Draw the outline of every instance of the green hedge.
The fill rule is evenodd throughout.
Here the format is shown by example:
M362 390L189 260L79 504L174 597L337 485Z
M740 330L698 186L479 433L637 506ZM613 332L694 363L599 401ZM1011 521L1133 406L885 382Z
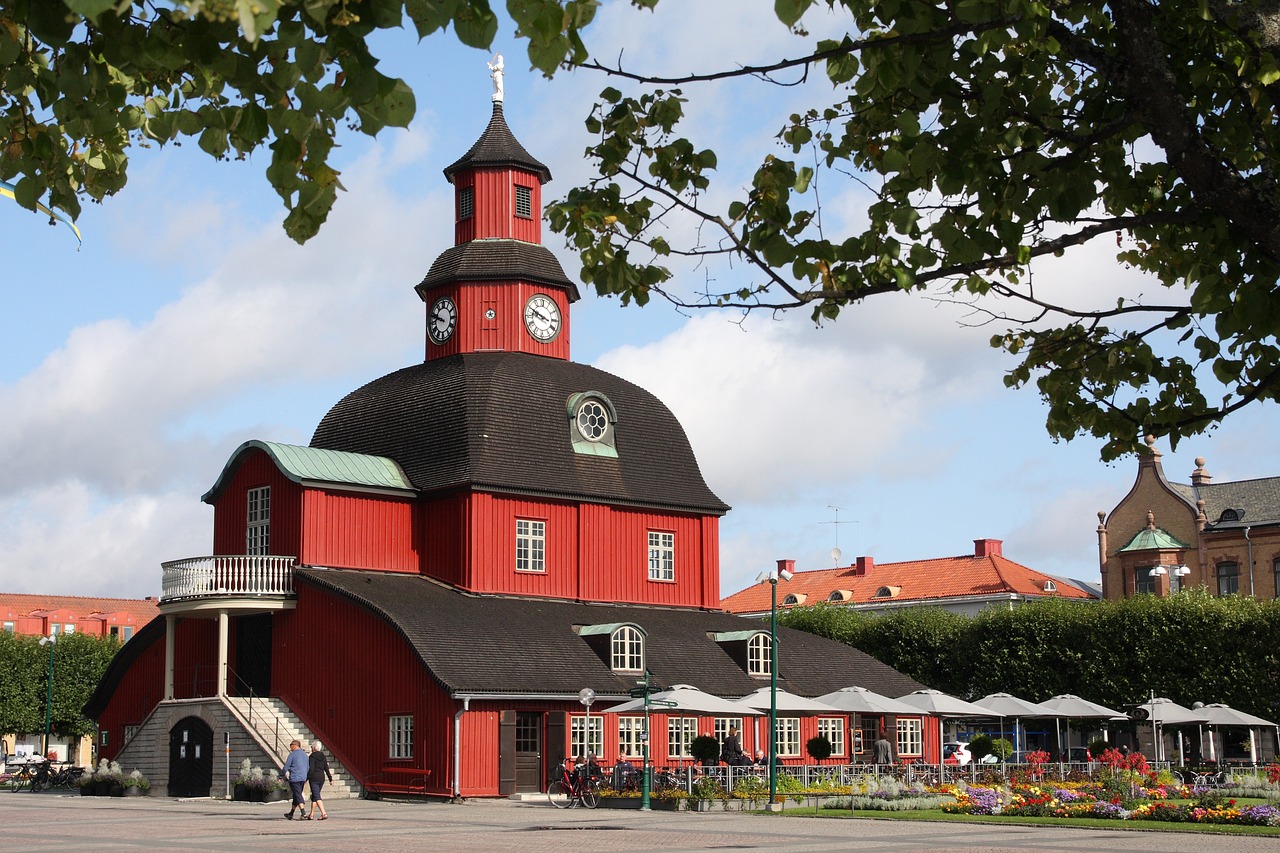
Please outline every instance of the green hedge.
M54 666L51 730L59 736L81 736L95 731L95 724L81 715L81 711L120 646L115 638L100 638L78 633L59 636L53 650ZM0 632L0 732L43 732L49 684L49 649L39 645L39 637Z
M1165 598L1145 594L1118 601L1083 603L1052 598L1007 610L993 608L971 618L935 608L917 607L875 616L826 604L794 608L779 614L779 623L855 646L929 686L969 699L1001 690L1037 702L1062 693L1073 693L1114 708L1147 700L1152 691L1180 703L1219 702L1273 720L1280 711L1280 602L1235 596L1218 597L1196 589Z

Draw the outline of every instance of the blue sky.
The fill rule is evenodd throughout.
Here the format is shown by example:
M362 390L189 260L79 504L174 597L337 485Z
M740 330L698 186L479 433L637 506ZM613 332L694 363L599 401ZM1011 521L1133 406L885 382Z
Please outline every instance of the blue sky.
M8 247L0 341L0 587L9 592L136 596L158 594L161 561L209 553L212 511L199 501L234 448L249 437L305 444L326 409L359 384L423 358L424 308L412 288L451 239L451 189L440 172L471 145L490 117L488 55L437 35L422 43L406 32L385 39L384 73L406 78L417 94L418 116L408 131L387 131L376 141L347 133L336 158L347 191L318 237L299 248L279 228L284 213L262 175L267 160L214 164L192 144L135 151L125 192L85 211L79 222L85 242L6 201L0 215ZM1052 574L1097 579L1096 514L1117 504L1134 479L1135 462L1102 465L1093 438L1055 445L1043 431L1044 409L1033 391L1006 391L1001 376L1014 362L985 346L994 328L974 326L965 309L911 296L848 309L836 323L817 328L806 317L677 312L659 301L640 309L597 298L585 288L573 311L574 358L624 376L662 397L686 426L710 487L735 508L721 523L722 592L735 592L779 558L795 558L800 569L830 567L832 546L882 562L968 554L975 538L1004 539L1006 557ZM654 15L612 2L587 33L595 54L643 70L697 71L800 54L802 46L775 21L766 0L667 0ZM523 47L505 23L496 48L506 56L506 117L517 136L555 175L543 198L552 199L588 177L582 120L606 79L583 72L546 79L527 69ZM722 155L713 203L744 183L790 111L832 93L821 81L786 90L745 82L716 83L691 95L689 132ZM1275 406L1255 407L1164 458L1169 477L1186 482L1200 454L1217 481L1278 474ZM1107 300L1151 288L1115 264L1102 246L1036 271L1040 289ZM827 228L856 227L865 198L855 184L822 183ZM742 270L689 270L680 273L691 290L711 274L721 286ZM543 234L572 277L579 266L556 235ZM805 22L813 32L839 31L840 22L817 15Z

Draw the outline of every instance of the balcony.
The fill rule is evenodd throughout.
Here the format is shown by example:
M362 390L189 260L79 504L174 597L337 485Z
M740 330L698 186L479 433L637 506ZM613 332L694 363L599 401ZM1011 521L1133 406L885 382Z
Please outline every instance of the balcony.
M163 563L161 604L202 599L255 599L293 597L292 571L297 558L286 556L251 555L226 555L189 558Z

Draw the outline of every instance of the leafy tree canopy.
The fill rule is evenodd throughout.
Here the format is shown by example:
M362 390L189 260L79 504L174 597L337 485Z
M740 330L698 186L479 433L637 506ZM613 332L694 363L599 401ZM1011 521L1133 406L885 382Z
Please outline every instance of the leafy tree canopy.
M43 732L49 688L49 665L51 652L53 661L52 699L49 716L51 732L61 737L81 736L95 731L95 724L83 716L82 710L121 644L114 638L101 638L79 633L60 635L52 648L40 645L39 637L0 632L0 731L24 733Z
M1280 397L1279 194L1276 179L1279 13L1273 0L962 0L774 0L776 15L803 46L794 56L747 68L726 57L722 66L679 77L592 61L582 37L599 4L596 0L507 0L534 67L549 75L566 63L614 76L635 91L606 88L586 121L599 140L587 151L600 176L549 207L551 222L582 255L585 277L599 292L643 304L656 294L685 306L735 306L748 310L808 309L821 322L870 297L917 290L967 301L1000 325L991 343L1019 359L1005 380L1012 387L1034 383L1048 404L1047 430L1053 437L1105 436L1105 459L1137 449L1143 432L1179 439L1202 431L1244 405ZM328 162L335 134L345 124L370 134L411 121L415 100L406 84L379 72L369 36L410 21L421 37L449 27L464 44L487 47L498 29L488 0L0 0L0 178L16 181L18 202L31 209L41 201L75 216L84 197L99 200L123 187L130 146L193 137L212 157L242 157L262 146L271 150L267 176L289 210L284 227L299 242L315 234L335 200L340 177ZM762 87L825 74L832 94L779 124L782 155L764 154L749 186L723 207L709 202L718 155L680 135L685 86L752 75ZM1123 265L1151 276L1156 296L1136 300L1043 295L1033 287L1033 261L1073 253L1100 239ZM674 256L746 267L729 289L684 297L667 265ZM865 221L838 235L822 229L819 189L830 197L854 183L869 197ZM841 38L811 38L802 20L811 9L847 24ZM649 9L659 0L630 0Z

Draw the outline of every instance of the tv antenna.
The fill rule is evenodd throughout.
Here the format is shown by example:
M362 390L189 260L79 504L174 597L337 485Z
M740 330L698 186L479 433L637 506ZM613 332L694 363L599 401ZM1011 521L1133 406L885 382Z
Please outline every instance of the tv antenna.
M855 520L840 521L839 514L843 508L828 504L828 508L834 511L834 520L830 521L818 522L822 524L830 524L834 525L835 534L834 535L835 546L831 551L831 557L834 565L838 565L842 554L839 544L839 524L859 523Z

